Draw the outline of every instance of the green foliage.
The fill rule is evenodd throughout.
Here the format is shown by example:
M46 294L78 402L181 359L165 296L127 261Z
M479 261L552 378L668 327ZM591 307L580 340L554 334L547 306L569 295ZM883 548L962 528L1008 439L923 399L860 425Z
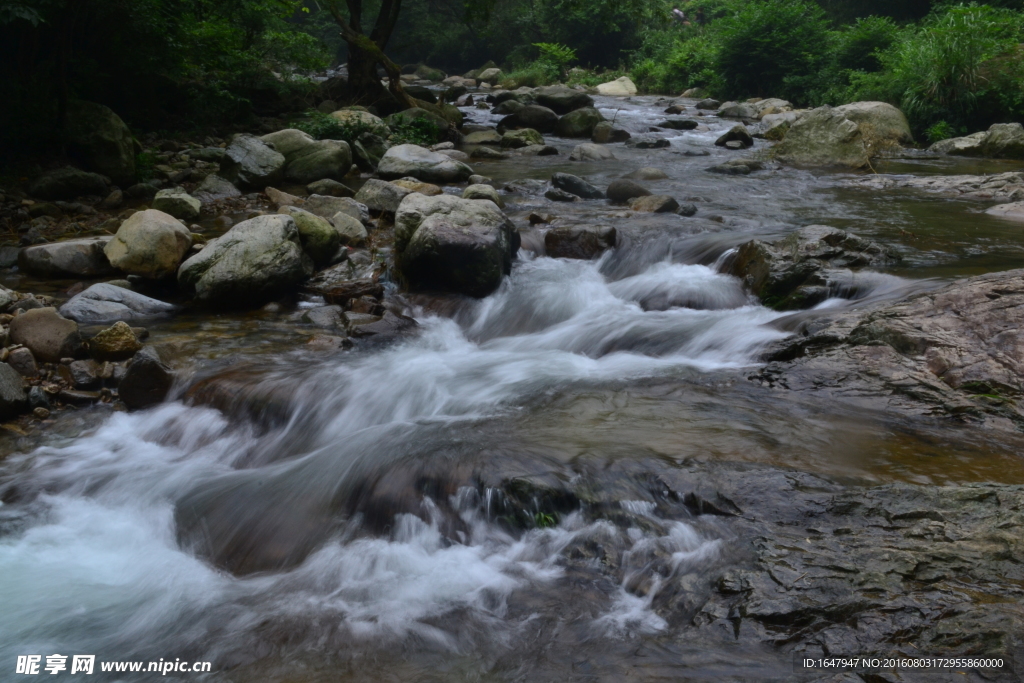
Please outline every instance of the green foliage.
M409 120L400 120L390 126L392 133L388 140L394 144L413 144L421 146L428 146L438 143L441 137L440 132L436 124L427 118L417 118Z
M556 71L559 77L563 76L569 64L576 60L576 51L566 46L555 43L534 43L533 45L538 48L540 55L537 61L543 65L548 66Z
M718 48L714 68L721 79L723 95L730 97L775 96L800 102L805 100L815 86L815 81L830 49L831 35L826 17L818 5L804 0L752 0L718 23Z
M538 512L534 514L534 519L533 519L535 527L540 528L551 528L557 525L557 519L555 515L543 512Z
M717 48L710 34L703 33L684 40L673 41L667 49L663 49L661 53L642 60L635 64L631 72L632 78L639 88L645 91L677 94L686 89L694 87L715 88L720 87L720 80L715 69L717 57Z
M137 175L140 182L144 182L153 178L155 174L155 166L157 162L156 156L150 152L143 152L136 155L135 159L135 163Z
M379 136L386 137L390 131L385 127L368 124L362 121L352 121L344 122L328 114L315 109L310 109L305 112L302 119L291 123L293 127L306 133L318 140L328 139L345 141L351 144L366 132Z
M945 121L941 121L932 125L926 130L925 135L929 143L933 143L954 137L957 134L952 125Z
M948 121L957 126L980 127L1006 116L1020 116L1024 100L1021 78L1024 74L1019 45L1024 32L1021 13L984 6L959 4L940 8L919 26L905 28L890 49L878 55L884 69L874 74L852 74L848 96L857 99L879 99L891 102L901 107L916 130L921 131L938 121Z
M882 65L878 55L891 47L897 38L899 30L895 22L886 17L873 16L858 19L843 30L836 33L834 43L835 68L840 71L854 70L873 72L881 70Z

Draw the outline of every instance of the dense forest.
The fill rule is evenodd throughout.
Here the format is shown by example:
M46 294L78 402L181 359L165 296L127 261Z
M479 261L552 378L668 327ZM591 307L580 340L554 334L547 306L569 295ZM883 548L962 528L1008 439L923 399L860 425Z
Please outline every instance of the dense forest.
M678 6L665 0L405 0L351 0L343 6L335 0L0 0L0 77L6 85L0 133L8 162L59 152L68 104L78 99L99 102L116 110L135 132L243 125L255 117L307 110L323 99L321 74L330 67L354 62L373 88L383 58L396 66L422 63L456 75L493 61L503 69L502 87L534 86L557 82L592 85L627 73L643 92L673 94L695 86L718 98L781 97L805 106L880 99L902 107L921 140L934 141L1019 117L1024 110L1024 19L1020 0L994 0L986 5L910 0L690 0ZM351 47L367 36L372 53L356 54Z

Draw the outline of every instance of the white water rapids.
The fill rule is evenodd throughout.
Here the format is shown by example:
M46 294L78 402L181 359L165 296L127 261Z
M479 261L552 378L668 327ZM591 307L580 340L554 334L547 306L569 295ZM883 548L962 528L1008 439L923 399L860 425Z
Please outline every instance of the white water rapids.
M420 516L399 511L385 534L357 534L352 523L341 523L294 567L239 576L218 569L179 543L175 506L228 516L224 532L209 530L211 543L255 533L257 542L272 545L291 533L281 517L320 520L319 512L351 494L346 484L432 447L444 448L450 428L521 408L530 397L557 389L749 365L759 347L785 334L765 324L780 315L750 302L737 280L700 265L657 262L628 277L609 283L599 263L538 258L521 260L504 286L462 321L423 316L421 334L391 347L322 359L295 353L265 371L264 383L291 386L293 412L289 424L269 432L210 408L174 402L135 414L117 413L70 443L7 459L0 467L0 492L15 486L20 496L0 510L9 533L0 538L0 660L5 669L20 654L95 654L114 660L190 657L226 665L265 654L259 651L233 657L268 631L291 634L288 647L296 651L333 647L331 643L407 641L463 653L480 637L503 643L521 626L506 613L512 592L559 580L561 549L587 535L618 534L638 559L655 546L672 555L674 567L690 565L715 552L722 541L701 536L683 522L668 522L665 536L620 529L605 521L588 522L575 512L556 525L511 536L490 521L475 491L463 489L447 504L457 511L465 529L457 543L444 534L427 501ZM649 609L649 600L619 588L592 624L612 639L664 628L664 621Z

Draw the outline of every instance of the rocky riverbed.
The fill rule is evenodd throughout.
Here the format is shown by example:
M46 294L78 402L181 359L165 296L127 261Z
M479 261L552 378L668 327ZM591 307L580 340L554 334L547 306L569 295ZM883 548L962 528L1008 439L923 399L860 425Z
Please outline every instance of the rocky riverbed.
M969 144L915 152L898 110L871 102L800 113L781 100L740 103L593 94L560 87L506 92L460 78L427 91L457 98L458 108L435 105L394 118L351 109L331 114L363 131L349 142L313 139L282 121L264 121L265 130L195 141L143 139L157 165L151 182L128 184L113 171L58 169L4 192L1 214L12 238L0 251L1 407L0 544L2 660L40 648L124 659L190 658L215 662L211 681L624 679L870 681L1017 680L1024 661L1022 437L1020 311L1024 310L1024 257L1013 207L1024 190L1019 163L960 156ZM799 669L798 658L869 654L1004 657L1004 670L831 672ZM437 133L430 145L401 138L410 120ZM998 130L1003 157L1016 130Z

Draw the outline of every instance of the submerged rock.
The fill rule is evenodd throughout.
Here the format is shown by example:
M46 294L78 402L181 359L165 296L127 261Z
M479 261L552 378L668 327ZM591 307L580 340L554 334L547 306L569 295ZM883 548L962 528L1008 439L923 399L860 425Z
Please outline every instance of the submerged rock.
M652 194L648 189L631 180L623 179L618 179L613 181L607 188L606 193L607 198L614 202L620 203L624 203L636 197L648 196Z
M802 228L783 239L772 243L752 240L739 246L728 267L728 272L742 279L749 289L767 306L780 310L787 310L810 307L832 296L841 295L841 289L850 279L841 276L840 270L892 264L900 260L899 255L895 252L841 230L827 226L814 225Z
M614 227L606 226L558 226L550 229L545 235L544 242L547 255L554 258L565 258L590 260L616 245L616 231Z

